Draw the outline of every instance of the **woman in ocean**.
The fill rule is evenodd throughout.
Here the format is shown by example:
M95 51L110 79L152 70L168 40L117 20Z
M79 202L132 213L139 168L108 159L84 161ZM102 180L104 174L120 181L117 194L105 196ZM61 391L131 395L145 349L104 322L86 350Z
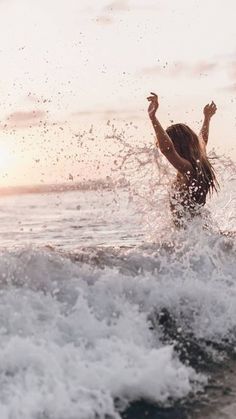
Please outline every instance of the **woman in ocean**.
M206 155L206 146L208 141L209 129L209 125L211 118L215 113L217 108L213 101L204 107L204 121L199 137L186 125L181 123L172 125L165 130L156 117L156 112L159 106L158 97L155 93L151 93L151 95L147 98L150 103L148 110L149 115L155 131L157 139L157 145L161 151L172 165L177 171L176 179L172 186L170 198L170 205L173 216L173 220L176 226L183 226L186 221L199 214L201 209L205 204L207 194L217 190L218 185L213 168Z

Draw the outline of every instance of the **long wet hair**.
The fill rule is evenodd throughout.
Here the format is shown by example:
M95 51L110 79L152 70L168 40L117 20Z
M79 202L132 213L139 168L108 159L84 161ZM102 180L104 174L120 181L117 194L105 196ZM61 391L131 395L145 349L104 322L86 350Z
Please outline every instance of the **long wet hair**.
M176 151L183 158L187 160L192 164L194 171L194 177L199 185L200 183L206 195L209 192L217 191L219 185L216 179L215 173L213 168L209 160L206 155L203 151L198 137L195 132L185 124L180 123L169 126L166 131L172 141Z

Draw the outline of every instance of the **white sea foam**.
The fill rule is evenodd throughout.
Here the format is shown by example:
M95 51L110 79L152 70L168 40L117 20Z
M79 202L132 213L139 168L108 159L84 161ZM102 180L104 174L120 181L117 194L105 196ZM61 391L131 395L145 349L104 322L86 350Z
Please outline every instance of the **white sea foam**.
M158 403L184 397L200 383L204 383L204 378L179 361L171 346L161 344L161 330L150 330L147 318L153 309L167 308L180 321L183 328L191 329L195 336L219 341L223 338L232 336L236 326L236 312L235 303L236 289L232 272L235 272L235 249L231 239L203 232L200 243L196 242L194 237L186 243L179 233L174 251L166 245L159 248L155 245L119 251L116 257L107 249L100 250L101 269L91 262L83 264L49 251L27 249L2 253L0 265L1 282L0 303L1 334L0 345L0 408L1 418L82 418L103 417L107 414L119 418L113 399L119 399L119 405L124 406L127 402L142 398ZM105 253L107 263L113 266L104 266L103 257ZM83 253L93 254L91 249L84 249Z

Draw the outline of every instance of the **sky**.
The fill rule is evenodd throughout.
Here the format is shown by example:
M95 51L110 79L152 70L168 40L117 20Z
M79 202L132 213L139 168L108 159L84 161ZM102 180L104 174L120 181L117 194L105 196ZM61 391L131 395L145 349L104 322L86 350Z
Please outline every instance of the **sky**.
M16 0L0 0L0 54L1 62L0 75L0 186L21 184L78 181L88 178L104 177L109 174L110 164L104 156L112 145L107 143L106 138L112 125L123 131L139 144L146 143L154 147L152 128L148 119L146 98L150 91L158 93L160 100L159 118L165 127L174 122L186 122L196 131L200 130L203 106L212 100L216 102L218 109L211 126L209 147L236 159L235 137L236 125L236 27L235 22L236 4L233 0L117 0Z

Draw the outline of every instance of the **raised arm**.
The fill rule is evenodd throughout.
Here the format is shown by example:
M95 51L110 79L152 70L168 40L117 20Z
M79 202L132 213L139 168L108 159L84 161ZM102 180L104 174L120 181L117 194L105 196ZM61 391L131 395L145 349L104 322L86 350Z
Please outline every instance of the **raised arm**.
M158 97L155 93L151 92L151 96L147 98L150 103L148 110L149 116L156 134L157 140L157 146L159 146L160 150L165 156L172 165L180 172L184 174L193 170L191 163L187 160L181 157L176 151L174 147L173 143L171 139L163 128L160 123L156 117L156 112L159 106Z
M212 100L211 104L207 104L204 108L203 110L204 116L203 124L200 132L200 136L206 145L208 143L209 131L209 127L211 118L215 113L217 109L217 108L214 102Z

